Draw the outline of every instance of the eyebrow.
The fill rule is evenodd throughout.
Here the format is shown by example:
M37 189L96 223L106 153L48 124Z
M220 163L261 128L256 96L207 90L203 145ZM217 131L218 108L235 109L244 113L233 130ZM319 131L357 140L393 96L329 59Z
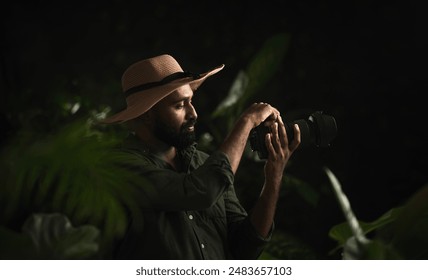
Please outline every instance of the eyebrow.
M172 100L171 99L171 103L176 104L174 103L178 103L184 101L188 101L192 99L192 96L190 96L186 97L176 98Z

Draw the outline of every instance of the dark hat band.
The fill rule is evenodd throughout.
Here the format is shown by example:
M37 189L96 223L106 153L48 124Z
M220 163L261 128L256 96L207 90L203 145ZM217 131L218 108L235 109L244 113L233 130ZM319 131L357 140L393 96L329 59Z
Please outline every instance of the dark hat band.
M161 80L160 81L147 83L133 87L130 88L124 92L125 96L127 97L134 93L142 91L156 87L172 82L172 81L184 78L191 77L195 80L196 79L200 78L200 74L197 74L186 71L182 72L178 72L171 74L167 76Z

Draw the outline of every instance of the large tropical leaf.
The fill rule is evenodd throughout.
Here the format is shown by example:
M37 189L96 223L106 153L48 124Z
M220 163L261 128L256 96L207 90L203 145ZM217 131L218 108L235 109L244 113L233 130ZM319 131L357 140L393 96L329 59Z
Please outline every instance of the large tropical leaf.
M428 185L425 185L407 201L402 209L393 222L390 227L384 229L379 233L380 237L389 236L390 244L399 251L403 258L410 259L420 259L424 260L428 259ZM384 233L386 229L388 232Z
M237 75L226 97L217 107L212 114L212 118L222 117L226 117L226 127L230 128L233 124L237 115L241 113L242 107L246 105L246 102L258 92L269 81L279 68L288 49L290 39L290 35L287 33L279 33L269 38L255 55L245 70L241 70Z
M340 189L340 185L332 172L326 169L333 186L335 189L341 206L348 221L335 226L329 231L329 236L337 241L339 246L334 250L343 249L343 257L347 259L428 259L428 185L412 196L404 206L393 208L372 222L365 222L357 220L350 209L350 205L345 196ZM370 233L373 236L369 241L365 236Z
M402 209L401 207L397 208L394 208L388 211L384 214L375 220L370 222L367 222L359 220L360 225L364 234L366 235L376 230L386 226L394 221L399 215ZM340 246L343 246L349 238L351 238L353 234L349 225L347 222L346 222L333 226L329 232L329 236L333 239L337 241Z
M96 131L84 121L74 122L64 126L61 130L46 136L41 136L36 133L26 130L14 142L2 150L1 166L0 171L3 179L3 183L0 189L0 196L1 208L0 215L4 224L9 224L22 215L27 216L33 212L57 212L64 213L76 224L92 224L100 228L102 240L109 242L124 234L130 213L138 219L139 215L138 207L145 202L141 188L149 189L150 185L143 179L127 168L131 164L137 164L134 159L116 149L120 138L111 133Z
M30 236L36 251L36 258L41 259L86 259L94 257L99 249L98 240L99 231L96 227L89 225L85 225L78 227L73 226L67 217L59 213L43 214L32 214L26 221L23 226L23 232Z

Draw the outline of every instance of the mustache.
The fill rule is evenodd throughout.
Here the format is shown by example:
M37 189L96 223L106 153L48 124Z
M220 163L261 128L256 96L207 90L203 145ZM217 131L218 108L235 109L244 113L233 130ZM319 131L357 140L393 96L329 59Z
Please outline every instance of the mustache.
M197 121L196 119L192 119L186 122L182 125L182 129L185 129L192 126L196 125Z

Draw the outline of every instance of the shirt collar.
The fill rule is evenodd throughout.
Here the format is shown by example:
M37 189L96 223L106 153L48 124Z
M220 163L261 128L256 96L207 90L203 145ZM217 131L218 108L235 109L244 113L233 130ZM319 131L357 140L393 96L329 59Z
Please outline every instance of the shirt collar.
M127 149L136 150L147 157L158 160L163 160L154 154L150 152L146 145L133 133L130 133L125 139L122 145L122 148ZM187 166L188 171L197 147L197 143L196 142L182 150L177 150L177 155L184 165Z

